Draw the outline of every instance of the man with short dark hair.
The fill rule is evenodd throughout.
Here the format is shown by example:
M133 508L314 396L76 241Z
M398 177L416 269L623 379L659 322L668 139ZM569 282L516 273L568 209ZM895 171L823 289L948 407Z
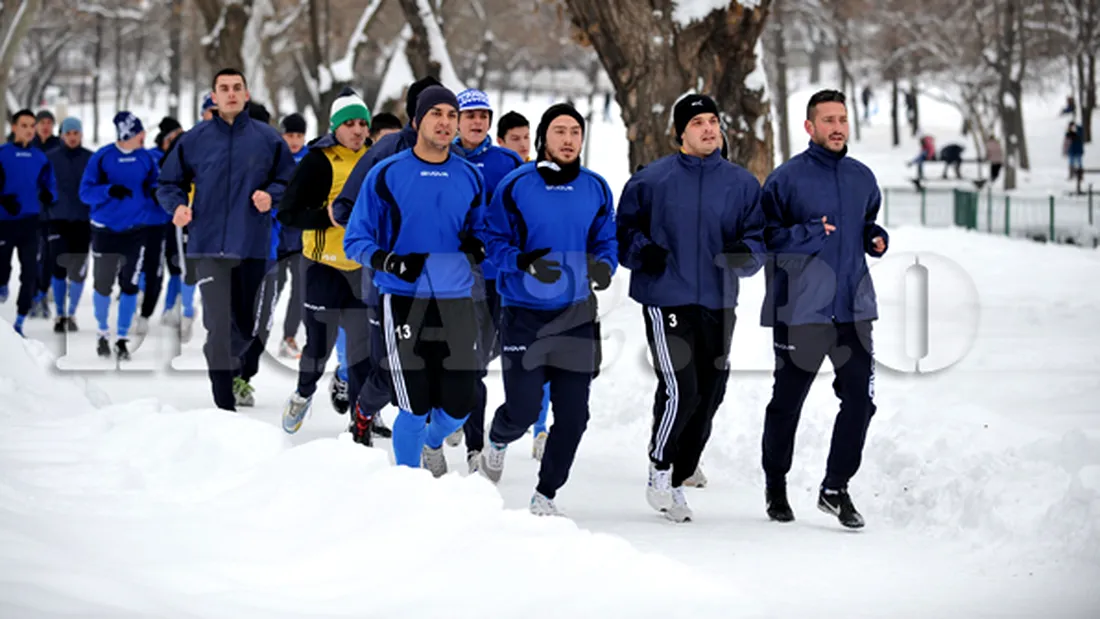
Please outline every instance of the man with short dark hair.
M17 253L20 263L20 288L17 303L17 313L14 329L22 335L24 322L30 311L37 288L40 211L52 205L56 193L56 185L52 167L43 151L33 146L35 134L35 118L32 111L24 109L16 112L11 119L13 140L0 147L0 304L8 298L8 282L10 277L12 253Z
M374 117L372 121L370 138L373 143L376 143L384 137L393 133L401 132L402 126L399 118L392 113L383 112Z
M874 414L874 358L871 343L872 321L877 318L876 297L864 254L881 258L890 242L887 232L875 223L882 199L872 170L847 155L849 126L844 93L825 89L810 97L805 128L811 139L808 149L774 170L763 185L762 205L766 221L765 238L770 256L765 270L767 290L762 310L762 325L773 328L775 363L773 395L767 407L763 436L763 467L766 478L767 513L772 520L786 522L795 519L786 494L786 476L791 467L796 431L803 403L825 357L829 357L835 371L834 390L840 400L827 465L818 500L818 509L835 516L845 528L862 528L864 521L848 495L848 483L858 470L869 422Z
M524 162L530 162L530 124L526 117L514 111L509 111L498 120L497 131L497 144L516 152Z
M219 409L231 410L254 403L251 386L240 377L243 359L255 332L257 296L265 274L271 247L272 207L281 198L296 164L284 140L273 127L250 118L244 109L250 97L244 76L237 69L223 69L214 76L211 94L219 114L183 135L164 159L156 195L161 206L171 214L176 227L188 226L187 259L193 259L202 293L204 325L208 333L204 349L214 400ZM194 203L188 206L188 194L194 182Z
M80 198L80 184L86 167L93 153L82 145L82 124L78 118L68 117L62 121L60 128L62 146L47 154L53 168L57 185L57 200L48 211L49 247L52 287L57 314L54 331L60 333L77 331L75 313L82 294L87 272L88 257L91 241L90 206Z

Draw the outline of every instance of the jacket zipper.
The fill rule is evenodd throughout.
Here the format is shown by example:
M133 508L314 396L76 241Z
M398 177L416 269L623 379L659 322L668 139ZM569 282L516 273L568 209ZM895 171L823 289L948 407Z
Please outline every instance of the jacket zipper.
M844 258L843 243L840 237L843 221L843 216L844 202L840 185L839 160L834 170L834 178L838 200L838 207L836 215L835 229L833 233L839 235L833 244L837 249L838 258L837 267L837 291L841 290L841 278L844 277L845 270L843 262ZM832 318L834 322L837 320L837 305L840 300L840 294L834 294L832 306Z
M232 197L231 193L232 185L232 151L234 136L234 126L229 124L229 149L226 180L227 180L227 204L224 211L223 230L221 245L219 254L224 257L226 253L226 239L227 235L230 209L232 208ZM234 117L234 124L238 120Z
M699 230L697 241L697 249L702 249L705 245L705 227L703 223L704 218L702 196L703 198L703 185L704 167L705 161L701 161L699 169L699 174L697 196L697 229ZM697 250L695 255L697 273L701 276L703 272L704 267L701 263L701 252ZM696 295L696 301L700 302L702 293L701 288L697 286ZM699 278L696 278L697 283Z

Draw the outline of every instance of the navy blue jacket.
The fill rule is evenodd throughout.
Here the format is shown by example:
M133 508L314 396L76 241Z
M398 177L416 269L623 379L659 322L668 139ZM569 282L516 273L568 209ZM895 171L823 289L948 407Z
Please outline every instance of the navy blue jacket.
M192 219L189 225L187 251L189 256L261 259L268 259L271 252L273 217L256 209L252 202L252 194L259 189L271 195L275 209L295 168L294 159L281 135L273 128L242 113L235 118L232 126L219 116L203 122L181 135L164 159L157 189L157 202L171 215L180 204L188 204L188 193L193 182L195 188Z
M524 163L514 151L493 145L491 137L487 136L481 145L471 150L464 149L456 137L456 144L463 152L465 158L476 166L482 174L485 181L486 193L486 203L491 202L495 190L504 177ZM484 278L488 280L494 280L497 276L497 270L491 261L487 260L482 263L481 268Z
M372 145L367 153L359 160L346 181L341 192L333 203L333 217L338 224L347 227L352 209L357 202L360 190L369 173L376 164L396 154L415 146L418 138L417 130L408 125L398 132L389 134ZM459 156L463 156L462 149L452 144L451 152Z
M749 171L723 159L718 150L705 159L681 153L670 155L658 160L633 175L624 188L618 209L617 220L620 262L631 270L630 296L640 304L660 307L699 305L716 310L736 307L739 289L739 277L750 277L762 267L765 259L764 218L760 206L760 184ZM652 242L668 251L667 266L663 274L656 276L641 271L641 249ZM724 259L719 256L741 241L752 251L752 260L737 269L724 268Z
M277 210L273 208L271 212L273 216L273 235L276 245L276 258L280 255L287 255L301 252L303 248L302 229L283 224L277 220ZM295 164L299 164L309 152L309 146L305 146L297 153L292 153Z
M443 164L428 163L418 158L410 148L382 161L372 169L360 191L345 232L344 245L347 258L369 267L371 258L377 250L402 254L425 252L429 254L423 271L416 282L408 283L389 273L375 272L373 280L380 293L419 297L452 298L471 298L474 279L469 259L459 249L461 234L476 235L484 210L484 182L476 167L460 157L452 155Z
M92 155L83 173L80 185L80 199L90 206L90 221L92 226L119 232L142 226L166 224L164 211L157 206L153 196L158 170L152 156L144 148L125 154L113 143L100 148ZM110 196L109 191L113 185L122 185L129 189L132 195L121 199Z
M55 175L57 187L56 201L48 210L48 220L89 221L89 205L80 198L80 186L84 171L93 153L82 145L72 150L63 144L47 154Z
M38 217L44 206L48 208L57 194L55 177L47 156L42 150L34 146L22 147L11 141L0 146L0 194L5 195L11 194L16 196L21 209L14 215L10 215L6 209L0 208L0 221ZM50 200L45 205L41 202L44 191L50 192Z
M761 202L766 220L765 239L770 257L765 267L767 289L762 311L763 326L815 324L877 319L877 302L865 255L880 257L870 242L879 235L889 244L888 233L875 223L881 201L881 195L874 175L868 167L842 153L834 153L812 142L809 148L774 170L764 184ZM822 216L837 229L826 236Z
M488 258L498 267L497 288L503 305L540 309L561 309L587 300L591 294L588 266L588 256L611 265L613 273L618 264L613 196L607 183L601 176L583 167L576 178L564 185L548 185L538 172L536 161L521 166L502 180L486 213L482 236L487 244ZM561 262L562 277L552 285L543 283L517 268L518 254L544 248L552 249L545 259Z

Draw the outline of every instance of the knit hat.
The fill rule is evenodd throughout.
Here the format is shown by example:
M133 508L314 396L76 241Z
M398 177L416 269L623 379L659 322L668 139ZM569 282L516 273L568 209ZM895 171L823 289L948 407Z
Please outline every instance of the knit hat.
M208 92L204 96L202 102L201 108L201 112L205 112L211 108L216 108L216 104L214 102L212 98L212 94Z
M417 98L417 102L415 120L418 128L423 118L431 108L437 105L444 104L452 106L457 110L459 106L457 99L453 92L442 86L430 86L422 91Z
M700 114L708 113L719 114L718 108L714 100L708 96L699 94L689 94L680 99L674 106L673 114L675 134L678 141L682 143L682 135L691 119Z
M167 134L182 128L182 126L179 121L172 117L166 116L160 122L158 126L159 132L162 134Z
M457 94L457 100L459 104L458 111L483 110L492 111L488 95L483 91L475 89L466 89Z
M41 121L47 119L53 122L56 122L56 119L53 113L48 110L44 109L38 112L35 118L36 122Z
M536 130L536 140L535 144L536 152L536 158L540 160L544 157L544 151L546 143L546 137L549 125L554 119L564 115L570 116L578 121L582 131L582 135L585 130L585 120L581 114L571 105L563 103L552 105L552 106L545 111Z
M270 124L271 114L263 104L251 100L246 103L246 111L249 117L265 124Z
M363 100L350 89L345 89L333 102L330 108L330 131L335 131L340 125L349 120L361 119L370 124L371 117L369 109Z
M416 81L408 87L405 106L406 118L412 121L416 115L418 96L427 88L431 86L441 86L442 84L435 78L431 76L426 76Z
M121 111L115 115L112 121L117 131L118 141L126 141L135 137L139 134L144 131L144 129L140 119L129 111Z
M60 133L63 134L72 131L82 132L82 122L77 117L67 117L62 122L60 126Z
M307 130L307 125L306 121L302 115L298 113L291 113L282 120L281 124L283 133L296 133L305 134Z

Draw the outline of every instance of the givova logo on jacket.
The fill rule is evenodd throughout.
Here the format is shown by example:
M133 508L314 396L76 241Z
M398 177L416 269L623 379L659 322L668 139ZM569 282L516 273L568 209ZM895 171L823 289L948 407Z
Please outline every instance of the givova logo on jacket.
M419 172L421 177L449 177L449 173L445 171L423 170Z

